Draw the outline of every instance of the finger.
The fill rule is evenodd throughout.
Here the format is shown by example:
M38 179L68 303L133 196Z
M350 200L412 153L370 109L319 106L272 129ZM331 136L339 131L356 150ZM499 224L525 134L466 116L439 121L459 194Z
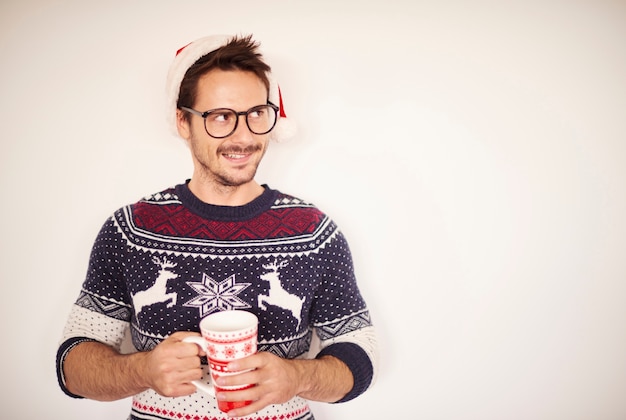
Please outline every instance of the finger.
M184 358L184 357L199 356L205 356L205 353L197 344L193 343L184 342L180 342L176 344L179 348L179 357Z
M268 353L261 352L239 359L235 360L229 363L227 367L229 371L239 371L257 369L261 368L269 362Z
M189 382L190 383L184 383L176 387L173 391L169 393L168 397L178 397L190 395L196 392L197 390L195 386Z
M168 397L176 397L193 394L196 390L195 386L191 382L192 379L184 380L179 378L179 380L172 381L170 380L162 382L156 385L153 389L161 395Z
M262 410L270 404L261 400L256 401L252 401L252 403L243 407L240 407L232 410L227 413L229 417L241 417L249 415L257 412Z
M224 387L236 386L240 386L250 384L258 384L261 380L260 374L255 370L247 371L226 376L219 376L216 380L216 385Z
M188 370L202 370L201 367L202 366L201 361L199 357L195 355L191 357L180 358L177 362L176 369L179 371L184 372Z
M186 355L196 355L205 356L206 354L198 343L191 341L185 341L186 338L193 337L201 337L200 333L190 332L176 332L167 338L174 341L174 345L178 346L182 346L187 349Z
M236 409L234 410L238 411L242 409L248 412L254 412L259 410L268 404L259 403L258 400L259 396L253 393L248 393L246 389L242 391L219 391L215 393L216 397L219 401L232 402L236 402L251 401L251 403L247 406ZM243 414L237 414L240 416ZM252 409L249 408L252 406Z
M198 368L192 368L184 370L186 371L181 372L181 376L180 378L181 382L187 383L191 383L191 381L200 380L204 377L204 373L200 367L196 367Z

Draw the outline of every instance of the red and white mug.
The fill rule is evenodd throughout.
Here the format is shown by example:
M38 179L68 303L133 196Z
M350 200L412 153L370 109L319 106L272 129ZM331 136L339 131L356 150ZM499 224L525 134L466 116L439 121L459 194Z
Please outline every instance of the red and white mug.
M226 310L206 316L200 323L200 330L202 337L186 337L183 341L197 344L206 353L210 369L212 386L199 381L192 381L198 390L213 394L213 386L216 391L230 391L246 389L254 386L250 384L233 387L219 387L215 385L215 380L221 376L227 376L242 373L229 371L227 367L229 362L249 356L256 353L257 349L258 319L255 315L249 312L240 310ZM239 401L235 402L223 401L218 401L218 408L224 412L250 404L252 401Z

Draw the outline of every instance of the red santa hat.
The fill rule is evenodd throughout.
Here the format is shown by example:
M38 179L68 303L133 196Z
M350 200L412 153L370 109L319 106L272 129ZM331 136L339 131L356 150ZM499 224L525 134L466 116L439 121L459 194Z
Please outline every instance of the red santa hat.
M181 83L187 71L197 60L211 52L227 44L234 37L227 35L212 35L195 40L177 51L168 73L166 86L167 104L167 116L172 129L177 136L178 134L176 127L176 106L178 99ZM295 134L296 128L294 122L287 118L284 108L281 92L278 84L272 76L271 72L267 72L267 76L270 83L269 88L269 101L279 107L279 118L274 129L270 133L270 138L276 141L283 141L289 139Z

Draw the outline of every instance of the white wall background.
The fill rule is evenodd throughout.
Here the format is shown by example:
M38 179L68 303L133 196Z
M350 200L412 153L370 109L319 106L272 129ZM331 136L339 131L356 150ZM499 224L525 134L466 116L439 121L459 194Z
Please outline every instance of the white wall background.
M123 419L130 402L104 403L67 399L57 387L53 360L65 318L82 282L92 242L102 222L116 208L185 179L192 171L186 147L168 133L163 113L165 73L176 49L194 39L212 33L252 33L261 40L282 86L287 112L301 125L298 139L271 147L258 180L315 202L338 222L351 242L361 285L379 329L383 357L378 383L358 400L339 406L316 405L319 420L356 418L609 420L626 419L626 4L622 1L321 1L153 1L3 0L0 4L0 250L2 365L1 417L8 419Z

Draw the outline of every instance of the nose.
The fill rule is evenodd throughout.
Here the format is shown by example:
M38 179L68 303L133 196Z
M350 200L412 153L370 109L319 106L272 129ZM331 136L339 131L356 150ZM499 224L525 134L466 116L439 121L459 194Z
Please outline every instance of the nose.
M246 120L246 112L240 112L236 114L238 119L236 130L229 136L231 140L240 141L251 141L254 135L248 127Z

